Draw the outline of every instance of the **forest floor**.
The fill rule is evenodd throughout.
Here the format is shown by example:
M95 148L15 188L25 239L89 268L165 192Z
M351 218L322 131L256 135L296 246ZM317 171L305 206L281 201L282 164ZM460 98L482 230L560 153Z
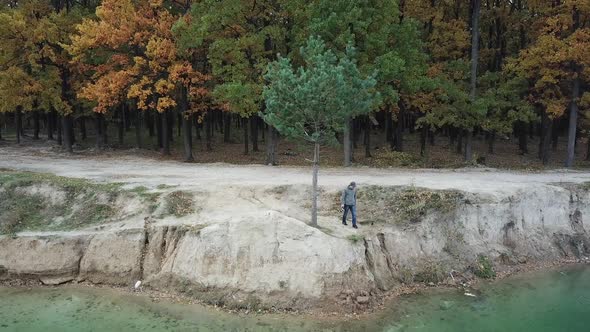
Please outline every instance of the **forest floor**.
M392 152L381 131L374 131L371 136L370 158L366 156L366 152L362 137L359 138L353 156L354 165L382 168L394 167L403 168L457 168L478 166L505 169L528 170L558 169L563 167L567 148L565 138L560 137L555 148L551 150L549 165L543 166L538 157L538 137L530 138L528 143L529 153L521 156L518 148L517 139L510 137L498 137L493 154L488 152L488 144L482 136L474 137L474 163L466 164L463 160L463 156L456 152L456 144L450 145L449 138L441 136L435 137L434 145L428 144L425 156L420 156L420 138L418 133L405 133L404 138L404 152ZM135 149L135 134L133 130L125 133L123 144L118 143L116 129L110 127L107 149L99 150L95 149L95 138L90 130L87 140L78 140L74 147L77 156L114 157L140 156L160 160L182 160L183 154L182 137L175 135L172 144L172 155L164 158L156 147L157 143L155 137L150 137L146 134L141 138L143 150ZM231 137L232 143L223 143L223 134L215 133L212 140L212 150L208 151L205 140L194 138L193 151L196 163L264 164L266 159L265 150L265 143L260 134L259 151L253 151L251 141L249 145L249 153L245 155L242 135L239 130L233 130ZM312 157L313 147L304 143L293 142L282 139L278 145L277 156L279 165L298 166L308 166ZM342 165L343 156L342 147L325 146L321 151L321 165L333 167ZM36 150L51 149L59 153L59 146L53 141L31 139L32 133L27 130L27 136L23 138L22 146ZM582 169L590 168L590 161L586 159L587 141L581 138L576 147L576 157L575 168ZM3 131L4 140L0 140L0 147L9 147L16 146L14 133Z

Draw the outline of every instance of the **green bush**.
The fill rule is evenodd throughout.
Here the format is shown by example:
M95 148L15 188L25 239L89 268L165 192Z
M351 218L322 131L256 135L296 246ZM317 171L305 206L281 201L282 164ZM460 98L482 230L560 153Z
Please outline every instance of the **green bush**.
M483 255L479 255L478 258L477 262L475 265L474 271L475 275L481 278L486 279L496 278L496 273L494 269L493 265L491 261L488 257Z

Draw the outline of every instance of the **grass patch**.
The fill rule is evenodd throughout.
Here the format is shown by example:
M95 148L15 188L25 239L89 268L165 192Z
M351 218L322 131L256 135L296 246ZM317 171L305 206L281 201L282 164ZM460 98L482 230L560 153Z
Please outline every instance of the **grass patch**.
M491 279L496 277L496 273L494 269L493 265L490 259L486 256L482 255L478 255L478 258L476 263L474 267L474 274L480 278L487 279Z
M442 264L434 259L428 259L421 263L414 276L414 281L418 282L429 283L438 283L444 280L446 276L446 272Z
M361 241L364 241L364 237L360 236L356 234L353 234L346 237L347 239L348 240L355 244Z
M182 217L190 214L194 212L194 203L193 196L187 192L181 191L174 191L166 196L165 199L167 210L168 215L173 215L177 217Z
M375 154L375 155L372 161L372 166L379 167L404 167L415 168L424 167L425 163L424 159L412 154L404 152L390 151L384 150Z
M150 193L146 187L139 187L127 190L123 188L123 183L96 183L83 179L70 178L40 173L9 171L0 171L0 234L15 234L20 231L31 230L68 230L86 227L111 221L117 214L117 201L123 198L128 200L138 196L142 202L156 204L159 194Z
M369 208L359 212L363 219L373 223L381 223L410 224L422 221L427 215L432 214L443 216L450 214L455 211L458 205L463 198L463 194L457 191L449 190L433 190L415 187L393 187L371 186L362 186L358 192L358 201ZM337 193L333 199L333 209L339 209L340 203L340 193Z

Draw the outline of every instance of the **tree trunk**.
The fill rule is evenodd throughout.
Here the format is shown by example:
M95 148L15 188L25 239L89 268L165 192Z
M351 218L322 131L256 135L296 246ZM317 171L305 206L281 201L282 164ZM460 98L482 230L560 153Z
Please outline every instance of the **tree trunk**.
M399 152L403 152L404 150L404 137L403 139L404 131L405 108L405 107L401 101L399 103L399 110L397 122L395 128L395 135L394 139L395 143L395 151Z
M200 131L201 124L199 123L198 116L194 118L195 135L197 140L201 140L201 129Z
M161 150L163 147L163 131L162 122L163 124L162 118L162 114L156 111L155 116L155 125L157 133L157 145L156 150Z
M520 122L518 127L519 127L518 137L519 141L519 147L521 155L528 154L528 146L527 142L528 138L527 134L528 124L524 123L525 122Z
M462 154L463 150L463 138L464 134L462 130L459 130L457 136L457 142L456 153L458 154Z
M588 136L587 139L587 148L586 161L590 161L590 136Z
M435 146L435 132L437 131L431 130L430 129L428 133L429 137L429 142L431 146Z
M367 158L371 158L371 130L371 126L372 126L370 118L367 116L365 120L364 142L365 144L365 157Z
M420 153L421 157L424 157L426 154L426 144L428 132L428 128L425 126L423 126L420 131Z
M53 140L54 138L53 134L54 132L54 124L53 119L54 113L55 112L51 111L49 112L48 112L46 117L47 119L47 128L46 126L47 132L47 139L49 140Z
M481 4L480 0L472 0L473 7L472 8L472 20L471 65L470 92L470 98L472 105L475 101L476 97L478 60L479 56L479 26L480 10ZM472 148L472 144L473 128L468 128L466 136L465 157L465 161L469 162L473 159Z
M493 154L495 153L494 148L495 141L496 137L496 133L494 132L495 131L491 132L489 137L488 140L488 152L489 154Z
M57 137L57 144L61 146L63 143L63 134L62 136L63 131L63 127L61 117L60 115L57 115L56 121Z
M95 121L96 141L96 148L100 150L103 146L102 138L103 138L102 132L103 128L102 123L102 114L96 112L95 117Z
M64 115L62 118L62 123L64 142L64 146L67 153L73 153L72 130L73 130L72 125L72 120L73 122L71 115Z
M390 114L386 111L384 111L384 116L385 116L384 120L385 126L385 136L386 142L387 142L391 143L393 134L392 131L392 123L391 114Z
M162 137L163 139L161 153L166 156L170 155L170 142L171 134L170 132L171 128L169 122L169 112L167 111L162 113L161 112L162 126Z
M553 121L552 134L551 136L552 148L553 151L556 151L558 147L559 136L560 130L561 129L560 122L558 119L554 119Z
M212 151L212 142L211 144L212 138L212 127L213 115L212 110L209 109L207 112L206 121L205 133L206 137L206 147L207 151Z
M81 140L86 140L87 138L87 133L86 126L85 117L80 117L79 120L80 130Z
M252 151L257 152L259 152L258 143L258 117L255 115L250 117L251 133L252 147Z
M244 155L248 155L249 153L249 145L248 124L248 119L244 117L243 122L244 140Z
M34 132L33 139L35 140L39 140L40 126L40 118L39 111L35 111L33 112Z
M312 207L311 226L316 227L318 226L317 219L318 195L318 184L319 162L319 152L320 148L319 143L316 142L314 146L313 172L312 183Z
M193 150L192 141L192 115L187 114L189 106L188 101L188 93L187 88L183 86L181 89L181 99L180 106L181 108L179 113L181 117L183 127L184 137L184 162L190 162L194 161L192 150Z
M576 133L577 129L578 107L577 101L580 95L580 81L579 76L574 79L572 91L572 100L570 106L568 134L567 157L566 161L565 166L569 168L573 166L574 162L575 155Z
M224 143L230 143L231 139L230 133L231 131L231 113L227 112L224 112L223 114L224 126L224 140L223 138Z
M125 121L124 123L125 104L121 104L121 105L118 112L117 126L118 132L118 143L120 147L122 147L124 143Z
M136 148L141 150L142 146L142 137L141 133L143 120L143 116L144 112L139 110L135 110L134 115L135 113L135 128L136 144Z
M167 114L168 128L167 126L168 132L168 137L169 143L175 142L174 141L174 133L175 119L174 112L170 111L168 111L163 114Z
M147 126L148 126L149 137L153 137L155 136L154 119L153 115L149 111L145 113ZM137 112L140 112L138 109Z
M268 131L266 137L267 152L266 159L266 164L270 166L276 166L277 164L276 152L278 140L277 133L276 129L272 126L268 124Z
M180 137L181 137L182 133L182 128L184 128L183 120L183 116L181 113L177 113L177 136Z
M473 161L472 160L473 155L472 148L473 134L472 130L467 130L466 133L464 156L464 160L467 162Z
M550 145L552 129L552 121L544 111L542 117L542 128L541 133L542 137L540 143L540 147L539 151L541 162L542 160L543 165L547 165L549 161L550 151Z
M344 167L350 167L352 163L352 149L351 128L351 122L353 122L349 119L345 119L346 123L344 129L343 141L344 155L344 159L343 163Z
M20 144L21 142L22 128L22 107L20 106L19 105L16 109L15 121L16 123L16 138L17 144Z

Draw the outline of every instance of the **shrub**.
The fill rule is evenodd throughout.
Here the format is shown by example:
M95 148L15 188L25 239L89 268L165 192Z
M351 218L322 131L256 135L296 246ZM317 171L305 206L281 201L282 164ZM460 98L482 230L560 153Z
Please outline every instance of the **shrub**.
M474 271L475 275L479 277L484 279L488 279L495 278L496 274L495 270L491 261L488 257L483 255L479 255L478 258L477 262L475 265Z

